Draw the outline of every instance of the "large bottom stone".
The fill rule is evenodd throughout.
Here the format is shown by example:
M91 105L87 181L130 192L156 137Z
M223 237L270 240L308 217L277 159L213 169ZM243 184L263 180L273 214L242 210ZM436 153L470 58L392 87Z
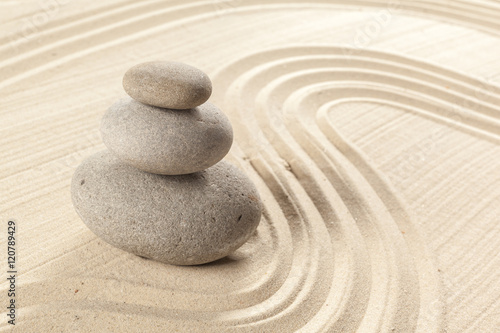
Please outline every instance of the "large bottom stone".
M187 175L169 176L153 174L142 171L123 163L108 151L102 151L88 158L76 169L71 186L72 197L75 209L89 229L105 241L119 248L137 255L170 264L181 265L192 265L210 262L226 256L246 242L258 226L260 219L262 206L258 192L252 182L234 166L223 161L203 171Z

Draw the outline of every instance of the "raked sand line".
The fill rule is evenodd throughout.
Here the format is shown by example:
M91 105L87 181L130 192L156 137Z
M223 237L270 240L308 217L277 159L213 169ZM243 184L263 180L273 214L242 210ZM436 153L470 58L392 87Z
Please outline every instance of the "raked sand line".
M371 220L373 213L368 209L354 209L354 216L344 221L347 216L352 215L342 198L337 198L335 206L330 198L336 196L334 186L319 185L325 189L325 196L317 193L310 196L317 201L325 201L320 208L313 206L314 202L297 198L306 196L292 175L280 165L274 166L272 174L266 173L266 166L252 157L252 161L268 185L274 183L270 180L278 177L277 181L283 183L291 197L298 207L294 214L300 217L301 224L293 225L293 219L288 218L292 237L288 246L293 246L293 263L287 279L269 298L255 305L239 310L233 310L218 316L222 324L251 323L253 328L269 326L296 329L297 321L291 319L297 316L297 310L311 320L318 311L320 321L308 320L310 324L318 327L325 326L331 330L340 329L347 325L369 329L375 329L393 325L411 330L415 327L415 320L405 312L406 318L410 318L408 323L400 323L401 320L395 319L394 309L405 308L411 313L417 313L416 309L397 303L387 311L387 306L379 306L390 301L386 297L402 300L400 296L389 297L393 289L405 279L400 276L407 273L391 273L398 265L394 260L408 259L408 255L401 256L402 250L396 251L399 256L381 257L384 242L390 243L390 234L383 240L366 242L356 227L356 219ZM375 313L375 319L369 320L361 309L370 308L368 294L375 303L374 307L382 309L382 313ZM321 314L324 310L317 306L328 302L334 301L329 305L333 315ZM418 294L418 284L410 282L405 287ZM333 219L341 225L332 227L323 221ZM202 314L190 314L200 320L209 320ZM272 165L277 159L270 156L264 159ZM360 244L359 248L348 250L349 244ZM36 294L40 284L34 283L32 294ZM292 163L291 170L300 170L301 166ZM324 318L337 319L327 323L321 323ZM261 105L276 105L264 99ZM387 288L372 288L375 282ZM213 300L198 303L207 307ZM336 244L333 249L324 248L330 243ZM105 307L106 298L100 298L101 305ZM243 86L252 79L244 77ZM85 306L77 301L73 306L78 307ZM305 162L308 158L295 152ZM332 243L325 235L338 240ZM261 115L261 120L266 123L266 115ZM369 255L367 251L380 254L373 258L374 254ZM389 260L388 267L380 262ZM311 233L317 235L312 239L308 240ZM372 281L373 276L379 277L379 281ZM238 297L243 298L248 295L239 293ZM304 173L308 173L307 167L302 166ZM117 301L115 294L109 301ZM378 232L372 231L368 233L376 236ZM275 96L271 88L269 96ZM325 295L330 296L318 303ZM304 309L314 310L307 314ZM331 286L346 286L339 289ZM343 219L336 216L341 212ZM311 175L307 181L311 185ZM355 307L357 311L347 311ZM273 191L279 191L279 185ZM308 185L310 191L314 188ZM351 194L351 199L357 197ZM262 91L256 90L261 95Z
M413 106L422 109L432 109L432 112L422 111L415 111L422 115L439 117L445 121L451 116L461 118L464 123L475 124L479 127L492 133L498 133L499 124L497 120L500 115L495 107L495 103L500 103L500 99L493 92L496 87L492 86L485 86L485 83L477 83L473 89L474 81L470 82L470 86L461 81L459 77L451 79L432 73L430 68L426 70L421 68L413 69L407 65L403 66L396 62L382 61L375 60L377 55L373 52L363 52L357 57L351 57L347 59L341 56L328 55L291 59L286 63L291 69L301 66L308 66L304 62L314 63L317 68L340 68L336 72L330 74L338 80L357 72L360 80L366 80L370 79L369 75L373 76L374 86L370 87L364 87L366 95L374 96L392 101L403 100L405 104L410 98ZM4 162L5 171L11 172L15 170L19 171L30 166L22 163L20 158L25 151L20 146L18 150L10 151ZM414 94L419 93L418 95L400 94L389 89L383 89L389 82L395 86L416 87ZM3 144L7 145L18 140L26 133L19 132L1 139ZM456 104L461 105L488 115L488 117L472 113L466 109L459 109L449 112L454 109ZM441 103L440 107L432 107L434 102L426 102L429 98L437 95ZM62 133L50 133L39 140L49 140ZM462 130L472 129L458 123L452 119L452 123ZM71 131L76 134L82 126L79 126ZM34 154L47 155L45 151L39 151ZM487 103L481 101L478 97L486 97ZM429 95L426 99L421 98L423 92ZM64 132L67 136L69 128L63 127ZM60 145L71 145L67 142L61 142ZM428 81L434 83L430 85L425 83ZM311 76L317 75L311 72ZM383 85L377 83L383 81ZM453 103L458 99L459 103ZM491 117L497 118L491 121ZM331 75L326 73L327 78ZM478 87L483 87L479 91Z
M374 331L439 332L444 328L443 315L444 309L436 267L403 202L369 158L337 128L333 109L351 101L377 103L436 120L448 127L496 143L500 143L500 91L498 87L448 69L390 53L330 46L300 45L254 53L227 65L214 75L215 98L230 117L235 129L236 141L230 158L252 178L262 195L265 205L264 217L256 235L233 255L216 263L199 267L167 266L127 254L92 239L52 260L25 268L41 279L23 280L22 289L27 298L22 303L19 330L53 326L71 331L75 310L88 320L76 324L81 331L101 325L118 326L125 322L131 332L153 327L169 331L210 332L329 332ZM122 7L111 6L99 14L55 22L39 33L47 33L49 44L41 47L31 40L19 44L20 56L10 59L6 49L0 55L0 69L7 80L0 84L5 87L35 78L54 66L66 64L98 49L130 42L152 30L159 32L179 24L214 16L214 2L171 2L147 1ZM498 35L498 15L486 6L457 2L449 4L420 1L401 4L402 9L468 24ZM239 3L228 11L263 11L289 5L306 5L301 1L248 1ZM2 173L10 181L15 178L11 170L22 166L23 151L19 146L8 153ZM315 1L316 5L325 7L359 5L385 9L383 1ZM6 210L25 200L44 200L43 193L34 199L27 188L6 193L10 199ZM64 181L54 185L46 171L30 185L50 191L65 191ZM49 142L59 135L66 137L82 130L87 125L74 124L39 140ZM54 50L65 50L63 57L53 62L49 55ZM23 138L23 133L17 134L1 142L10 143ZM55 150L64 150L72 146L69 142L60 142ZM0 330L6 332L10 328L2 322ZM46 152L33 152L40 159Z
M304 169L304 165L300 164L299 154L296 148L290 146L294 139L298 139L301 143L306 144L306 150L310 155L314 148L307 146L314 134L304 135L309 131L300 127L316 123L313 111L332 100L349 97L355 99L366 94L373 99L373 97L366 85L378 83L377 88L382 84L390 86L390 76L386 76L379 82L373 81L374 76L366 68L371 59L366 57L366 64L361 63L363 70L345 69L346 75L342 75L341 71L334 71L329 68L336 62L342 62L337 59L320 59L312 55L314 51L309 47L304 49L298 48L289 51L287 60L276 60L266 67L265 65L258 66L254 63L255 68L240 76L245 78L232 84L237 90L235 99L228 98L227 103L228 107L240 101L241 117L244 118L243 114L251 113L253 99L257 100L256 110L258 115L256 118L263 132L269 127L276 127L270 134L266 133L260 139L270 138L269 142L259 142L262 146L273 143L281 155L267 158L273 161L279 160L284 154L288 161L295 161L290 163L292 169L297 176L298 170ZM334 164L325 166L324 170L338 170L343 156L347 156L373 185L377 190L383 202L394 215L393 217L405 232L405 238L409 243L409 248L413 250L415 254L420 253L428 253L420 242L418 235L412 234L409 230L413 229L403 205L393 193L390 187L380 174L373 170L359 151L343 139L331 126L326 128L322 126L325 134L341 151L344 155L337 155L334 159L335 154L331 152L326 142L318 142L316 154L320 155L325 153L325 148L330 160L341 159ZM425 301L421 308L421 319L418 324L418 331L430 331L430 326L434 326L434 330L439 330L434 321L440 316L439 311L434 314L438 317L429 320L425 311L432 307L438 297L438 285L436 279L436 271L428 257L421 257L414 255L415 259L422 258L421 262L417 263L422 286L426 289L421 292L421 300ZM308 111L288 119L288 127L299 127L296 131L290 131L294 136L286 136L284 128L285 120L279 118L281 113L285 113L295 107ZM428 98L446 100L450 93L444 90L435 90L435 84L427 84L423 81L422 86L433 89L423 89L430 91ZM467 129L478 135L483 135L492 140L498 142L498 127L492 127L490 133L484 133L481 128L469 125ZM469 101L468 106L472 106L472 110L465 110L471 114L468 118L459 117L470 123L470 117L482 109L471 102L476 97L460 94L465 101ZM418 286L410 286L399 276L397 283L403 284L402 295L408 296L407 288L413 288L418 289ZM342 178L331 174L328 178L345 179L349 172L349 166L342 166L343 173ZM423 112L431 114L439 107L444 106L428 103L429 108ZM321 110L317 120L318 125L325 125L324 110ZM259 153L260 147L254 148L255 141L250 148L257 159L263 154ZM310 62L297 60L298 54L309 53L304 58L312 58ZM454 112L449 112L450 124L454 122L455 113L461 113L462 109ZM384 240L389 243L396 237L402 238L397 232ZM304 184L311 184L311 176L300 174L304 179ZM409 261L406 256L397 251L394 258L406 258L402 261ZM390 310L395 311L402 308L409 308L396 303ZM330 65L321 70L322 66L321 60L330 60ZM317 191L321 187L316 181L311 187L311 191ZM248 115L243 121L243 127L247 127L251 122ZM495 117L498 113L498 109L491 108L488 112ZM402 94L407 102L410 94L406 88ZM357 196L350 197L364 198L366 191L360 191ZM379 302L384 297L383 293L372 298ZM402 313L400 320L409 319L408 313ZM314 65L320 68L316 71L305 71ZM424 281L433 275L434 283L430 284ZM267 57L260 55L253 57L263 59L273 58L272 54ZM401 327L402 323L396 318L394 322L396 327ZM316 158L316 165L322 165L327 163ZM352 188L363 181L353 181L350 188ZM254 136L259 136L259 130L251 130ZM368 201L373 204L376 200L370 198L365 200L365 205ZM378 328L387 325L389 321L379 324ZM376 326L369 327L361 326L368 330L377 328ZM401 58L401 63L409 62L407 58ZM282 53L287 50L275 50L274 53ZM397 73L401 74L401 68L395 67ZM307 122L307 115L312 115L311 121ZM320 129L313 129L310 133L317 133ZM348 79L355 76L357 83ZM400 90L401 85L393 84L396 88ZM336 50L332 47L330 54L334 54ZM448 84L453 85L453 81L448 78ZM394 100L394 96L389 96L388 101ZM235 71L238 65L227 71ZM293 61L300 64L294 68ZM329 85L337 87L335 89L327 86L325 82ZM381 225L386 225L387 219L383 219L384 223ZM308 100L303 96L310 94ZM408 331L412 330L412 326L408 326ZM284 75L280 82L279 75ZM260 74L263 80L258 80ZM384 292L389 295L389 289ZM278 77L274 82L273 77ZM472 88L467 92L472 93ZM340 187L337 183L336 190ZM385 63L381 67L387 67ZM421 67L427 67L423 63ZM230 82L233 78L227 78ZM300 86L304 86L300 92ZM277 88L281 87L284 92ZM267 81L273 82L269 85ZM414 313L410 308L409 312ZM298 70L298 74L293 72ZM361 74L366 74L364 78ZM323 85L316 84L322 82ZM489 126L491 123L485 122ZM288 150L288 154L284 153Z
M160 27L168 28L206 18L211 18L231 12L274 10L291 6L324 6L328 8L362 6L378 8L388 11L397 11L402 10L420 14L431 15L460 24L468 24L492 34L498 34L500 30L500 15L485 4L451 3L436 3L429 1L419 1L412 3L400 2L390 5L385 1L376 0L342 1L317 0L313 3L301 1L281 0L268 1L262 0L240 1L229 1L224 11L220 10L221 3L216 0L187 2L179 0L167 3L156 0L116 7L111 5L108 10L74 21L70 18L56 26L52 24L37 31L28 38L17 38L15 44L5 39L0 48L0 76L7 79L0 82L0 89L42 73L52 68L76 59L101 49L122 43L129 42L142 36L150 29L156 30ZM58 60L51 60L53 52L58 52Z
M215 266L213 272L217 274L218 278L214 284L219 286L219 288L212 289L213 294L207 290L207 278L210 274L210 268L194 267L191 273L184 270L178 271L182 276L178 276L178 284L174 289L178 297L171 297L172 290L168 288L164 291L165 295L172 303L172 310L165 308L155 310L151 308L151 304L136 305L132 304L121 305L119 294L114 293L98 292L104 290L112 290L118 283L124 295L136 293L141 296L144 291L132 284L129 289L127 281L116 281L109 279L93 283L91 279L80 277L73 279L91 286L97 286L95 292L98 297L90 303L86 300L76 300L70 304L57 299L62 294L66 284L56 285L52 281L38 282L25 286L31 295L40 295L42 299L34 298L32 307L27 303L26 313L27 321L34 320L29 318L31 313L42 323L49 318L39 318L39 303L49 304L55 309L55 313L62 312L72 307L86 310L116 312L119 316L124 315L153 316L160 325L164 320L169 326L176 325L169 321L183 320L187 321L179 323L183 327L192 327L192 331L202 331L208 326L202 324L203 330L198 323L191 321L196 320L206 321L207 325L214 321L219 325L229 325L233 327L238 324L242 325L246 321L266 317L283 308L282 303L287 303L288 297L294 298L303 284L305 279L310 272L306 272L311 264L318 261L307 249L311 242L307 240L307 234L304 228L295 226L291 231L295 235L298 252L289 247L294 242L285 242L279 245L273 253L273 262L279 264L279 273L288 272L289 260L281 260L277 254L284 253L288 255L293 252L297 254L292 260L296 261L293 268L289 273L289 281L285 281L282 286L278 283L280 290L274 295L275 299L270 299L258 304L243 309L217 313L216 309L221 306L241 307L241 299L249 295L244 295L244 290L226 295L220 290L220 279L224 277L224 268ZM286 200L281 199L282 209L274 210L275 214L287 213L288 217L281 216L279 223L280 232L274 234L271 238L286 239L289 232L285 231L288 227L287 220L293 225L294 220L299 223L300 218L293 207L287 208ZM183 294L179 287L179 283L184 285L185 279L195 279L200 278L200 282L203 286L203 291L196 291L196 284L190 286L191 290L188 294ZM201 302L199 312L193 311L197 305L186 306L192 311L182 311L176 301L181 303L187 300L190 303L201 298L206 298L206 302ZM165 269L172 270L167 276L171 276L179 268L161 265L157 268L162 270L162 278L164 278ZM137 265L138 257L125 258L125 265L132 267ZM252 273L251 277L261 280L269 271L265 274L261 271ZM45 295L44 290L56 291L61 288L60 292L51 293L56 299L52 300ZM263 285L259 293L270 294L269 286ZM162 298L161 292L156 291L151 302L156 301L158 297ZM261 260L256 268L266 269ZM253 302L259 298L254 295L247 298ZM249 286L248 275L244 283L246 290ZM284 327L294 323L292 320L287 323L281 323ZM266 233L266 228L260 228L260 233ZM149 311L142 314L145 305ZM197 270L201 271L201 276L196 275ZM59 279L63 279L65 274L60 275ZM275 274L267 278L272 280ZM154 278L147 279L153 282ZM72 283L70 279L65 281ZM89 295L93 295L91 289ZM108 294L110 300L106 300ZM219 331L215 327L213 331ZM297 215L294 219L292 214ZM264 195L266 190L262 189ZM153 266L157 264L150 262ZM272 209L273 204L269 203ZM104 287L109 284L109 288Z
M147 261L111 248L103 256L104 266L82 271L76 266L73 271L61 272L51 280L25 282L23 290L33 296L23 304L24 318L20 325L49 324L56 316L60 323L71 320L66 313L68 309L77 309L99 321L117 323L134 316L130 328L145 320L153 320L158 327L186 329L193 332L300 331L306 332L389 331L394 327L406 332L439 332L443 326L443 310L436 269L402 202L389 184L359 149L340 134L329 115L329 110L339 103L354 100L366 100L400 107L405 110L440 119L445 124L498 143L498 108L475 98L474 79L446 70L432 71L432 65L403 57L365 50L352 57L350 67L342 48L318 46L275 49L251 55L226 66L213 77L224 106L235 128L237 144L233 158L249 160L253 168L240 164L256 183L265 203L264 219L255 237L233 255L240 259L225 265L212 264L200 267L182 268ZM143 283L131 275L130 279L96 278L105 272L109 264L119 274L133 268L144 271ZM89 287L71 302L63 296L65 289L81 283ZM488 95L493 102L500 99L497 88L481 84L479 93ZM454 98L467 101L465 108L444 112ZM53 310L52 317L45 317L40 307L49 305ZM96 245L93 241L75 251L89 251ZM53 271L49 262L35 269ZM407 82L409 89L401 89L401 82ZM448 89L441 89L436 82L448 85ZM374 96L374 85L382 92ZM129 295L138 295L131 303Z
M264 1L260 0L246 1L226 1L222 3L218 1L185 1L177 0L168 2L168 10L181 12L185 9L190 9L190 16L195 13L199 7L204 12L216 11L215 15L222 15L231 11L254 10L253 6L259 6L260 10L265 10L266 5L273 9L282 4L293 5L307 4L311 5L344 6L348 8L354 6L361 6L394 10L406 10L410 12L432 14L436 16L451 20L455 19L461 24L469 22L484 28L493 28L493 31L498 30L498 16L494 6L489 6L484 3L470 4L466 2L458 2L451 3L424 1L417 1L413 3L395 2L389 4L385 1L374 0L346 1L317 1L313 2L295 1ZM81 35L81 31L96 30L103 28L112 28L114 22L130 21L133 17L139 17L145 14L161 16L160 10L167 7L164 2L155 0L137 2L127 1L101 8L99 12L79 13L73 16L60 19L56 17L31 33L28 38L19 38L14 45L16 51L21 53L40 47L40 43L33 43L33 40L42 38L45 45L73 35ZM0 55L12 46L7 43L13 40L9 37L1 38Z

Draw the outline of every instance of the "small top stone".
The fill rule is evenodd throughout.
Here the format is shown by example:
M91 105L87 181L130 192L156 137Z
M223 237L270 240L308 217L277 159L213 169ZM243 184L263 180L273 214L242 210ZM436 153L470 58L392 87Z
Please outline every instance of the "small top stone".
M125 74L123 78L123 86L128 95L136 100L145 104L164 108L175 109L189 109L194 108L206 102L210 97L212 90L212 85L210 79L205 73L198 69L180 62L156 61L139 64L129 69Z

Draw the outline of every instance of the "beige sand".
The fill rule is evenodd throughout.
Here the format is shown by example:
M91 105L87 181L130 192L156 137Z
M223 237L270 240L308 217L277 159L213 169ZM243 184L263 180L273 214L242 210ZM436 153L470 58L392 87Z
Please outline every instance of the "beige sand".
M98 1L2 1L0 2L0 105L2 137L1 191L2 246L5 250L6 222L14 218L18 226L17 332L493 332L500 327L500 40L500 4L495 1L375 1L242 1ZM127 254L97 239L77 217L68 194L72 172L84 157L104 148L98 133L100 119L107 107L124 94L121 85L122 74L135 63L158 59L183 61L206 71L213 79L214 93L210 100L222 108L232 120L236 140L228 159L246 172L257 185L265 204L265 216L254 237L230 257L198 268L168 266ZM10 331L5 314L7 282L0 283L1 331ZM6 253L2 250L2 281L6 275Z

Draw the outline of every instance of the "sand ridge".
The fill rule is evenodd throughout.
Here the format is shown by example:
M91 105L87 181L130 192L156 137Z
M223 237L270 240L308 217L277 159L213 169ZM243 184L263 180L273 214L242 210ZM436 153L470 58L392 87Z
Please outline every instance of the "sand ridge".
M494 331L500 295L497 254L499 229L497 224L500 148L498 62L493 51L500 29L498 4L491 2L401 2L387 27L363 49L349 44L354 31L372 21L363 11L376 15L389 7L386 1L314 1L142 2L119 1L103 7L76 2L60 8L60 14L30 38L0 47L1 103L6 134L1 143L9 148L0 175L6 188L1 214L20 223L20 319L15 331L30 332L52 327L57 331L85 332L100 327L105 331L256 332L455 332ZM228 258L200 267L167 266L124 253L98 240L80 223L69 202L69 179L79 160L104 147L93 131L106 107L119 95L123 70L140 61L161 57L190 61L209 72L215 88L211 100L227 113L234 127L236 141L228 158L253 179L265 203L263 221L250 241ZM264 33L252 33L257 18ZM60 98L60 86L68 87L67 97ZM493 74L491 82L484 80L484 73ZM2 321L0 331L11 329ZM467 54L470 60L452 54ZM454 36L462 37L455 45Z

